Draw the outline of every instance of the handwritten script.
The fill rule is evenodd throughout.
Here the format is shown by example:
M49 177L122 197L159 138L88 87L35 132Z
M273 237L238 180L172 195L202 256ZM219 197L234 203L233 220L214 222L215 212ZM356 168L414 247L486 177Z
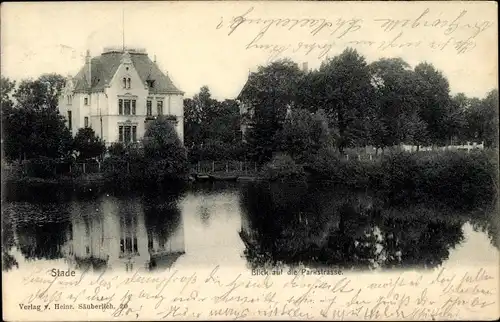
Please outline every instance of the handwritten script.
M40 269L15 277L8 274L4 279L16 291L6 304L11 316L21 317L24 313L34 318L75 319L82 316L125 319L241 319L256 318L316 320L321 319L364 319L368 320L409 319L414 320L455 319L467 316L477 318L495 318L498 314L498 280L495 272L484 268L460 271L440 268L430 272L413 271L390 273L345 273L341 275L265 275L254 276L246 271L237 271L217 266L211 269L192 271L170 270L152 273L139 271L126 273L106 272L96 273L82 272L76 277L52 277Z
M228 37L245 37L245 49L250 50L258 50L266 52L273 59L279 58L287 53L301 53L307 55L315 55L320 59L327 56L336 47L368 47L378 51L387 51L393 49L425 48L440 51L448 50L456 54L465 54L475 49L483 34L494 25L493 21L486 20L473 16L465 9L442 12L428 8L415 12L406 17L394 16L366 17L366 14L362 16L312 17L262 17L253 6L241 14L231 18L221 17L215 29L226 32Z

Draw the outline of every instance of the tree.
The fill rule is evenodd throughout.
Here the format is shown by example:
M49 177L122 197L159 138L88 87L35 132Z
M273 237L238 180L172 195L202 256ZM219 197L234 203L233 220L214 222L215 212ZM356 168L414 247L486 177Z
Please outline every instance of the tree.
M489 147L499 147L499 102L498 89L494 89L489 92L482 102L483 109L485 117L484 132L484 144Z
M63 118L57 110L57 101L59 93L64 83L64 78L56 74L46 74L35 80L25 80L21 81L17 90L12 94L15 104L8 100L15 84L6 79L2 79L2 102L4 145L5 156L10 160L41 157L60 158L68 156L71 151L72 143L72 138ZM3 102L7 102L9 108L5 109Z
M147 174L154 176L157 180L162 181L168 178L173 178L184 175L187 171L187 153L174 127L171 122L163 117L159 117L150 124L149 124L143 139L144 151L144 155L149 164Z
M11 81L11 80L1 75L0 81L1 97L0 105L1 121L2 125L1 136L3 143L5 129L4 127L6 123L8 116L12 113L12 109L14 105L12 98L12 94L14 90L15 86L15 81ZM3 158L4 148L2 142L2 156Z
M104 142L100 138L96 136L94 130L89 127L84 128L80 128L75 136L74 141L74 149L79 152L78 157L83 160L94 158L102 156L106 149Z
M193 99L184 99L184 111L185 145L189 148L191 161L196 161L200 158L208 158L225 159L233 157L229 151L234 150L234 146L241 140L240 129L240 121L239 106L237 101L227 99L221 102L211 98L209 87L203 86Z
M450 141L461 140L465 140L468 138L464 135L465 133L467 124L466 120L467 110L470 105L470 99L463 93L459 93L452 97L447 111L445 121Z
M200 87L200 92L193 97L193 99L186 99L184 102L185 112L184 110L185 118L185 144L189 147L199 144L209 137L208 126L213 119L217 116L218 102L212 98L209 88L206 86Z
M15 98L19 107L35 109L44 109L48 108L53 109L57 108L59 96L65 83L65 79L63 76L56 74L44 74L35 80L27 79L20 82L19 86L14 95Z
M419 100L415 91L417 78L409 64L400 58L383 58L370 64L371 76L371 83L374 89L375 94L370 125L371 135L371 141L374 146L378 148L382 148L403 143L420 145L426 143L426 125L419 115Z
M247 140L249 151L249 156L253 159L261 163L269 161L276 147L274 140L274 136L281 128L286 116L287 112L294 109L297 105L298 90L300 86L303 75L297 64L289 60L281 60L270 64L266 66L260 66L257 72L251 74L238 99L250 108L252 115L251 119L252 125L247 135Z
M72 143L72 136L65 124L64 118L55 109L40 109L35 106L35 109L15 107L6 117L3 125L4 135L4 151L7 158L11 160L22 159L29 159L42 156L50 158L60 158L67 157L71 151Z
M10 111L14 104L12 100L12 94L15 88L15 81L11 81L10 79L3 76L1 76L0 84L1 94L1 107L2 113L5 111Z
M372 102L372 89L370 81L370 71L363 57L354 49L348 48L339 55L328 60L321 65L318 76L319 80L317 82L321 89L318 105L326 111L331 127L337 129L339 137L337 141L338 150L342 153L345 147L366 144L365 140L368 136L368 117Z
M216 139L229 145L232 145L241 140L240 131L240 119L239 106L236 100L227 99L221 102L217 102L215 105L216 108L213 114L206 116L204 124L206 127L207 138Z
M49 106L53 106L57 107L59 98L66 83L66 79L64 76L54 73L44 74L39 77L38 80L46 85L46 91L47 89L46 98Z
M467 130L466 130L468 139L472 141L484 141L484 144L488 147L498 147L498 130L499 126L498 115L498 90L495 89L490 91L484 99L472 98L470 101L466 114Z
M315 154L321 149L327 149L333 147L333 141L330 134L326 117L322 111L318 111L315 115L304 109L296 109L291 112L290 116L286 119L282 129L276 134L276 141L278 145L278 149L293 158L294 162L305 163Z
M418 97L420 106L419 115L427 124L427 131L430 141L435 144L446 144L449 137L446 127L446 117L450 102L449 92L450 92L448 80L431 64L423 62L417 65L414 70L417 77L415 89L416 97Z

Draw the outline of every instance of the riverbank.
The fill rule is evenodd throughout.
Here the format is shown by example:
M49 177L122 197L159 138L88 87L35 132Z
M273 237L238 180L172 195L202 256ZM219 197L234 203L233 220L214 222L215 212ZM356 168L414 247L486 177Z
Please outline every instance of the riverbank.
M498 194L498 158L493 150L467 153L448 152L432 153L395 153L373 161L330 159L317 159L307 166L286 164L281 167L265 166L262 171L246 172L235 172L193 173L178 177L168 177L159 182L152 176L147 179L133 171L121 171L105 172L75 176L60 176L52 178L40 178L16 175L3 176L3 181L24 186L70 186L74 188L90 189L105 186L117 190L143 189L147 190L174 183L223 181L232 182L287 182L298 179L311 184L318 183L329 186L337 186L347 189L375 191L386 203L402 208L413 202L425 203L430 202L460 209L472 209L495 199ZM272 171L266 171L266 167Z

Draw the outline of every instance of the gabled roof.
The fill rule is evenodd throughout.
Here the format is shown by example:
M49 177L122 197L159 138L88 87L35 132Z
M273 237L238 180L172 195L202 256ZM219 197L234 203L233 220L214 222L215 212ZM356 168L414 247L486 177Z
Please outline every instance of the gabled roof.
M89 86L89 81L86 76L85 69L84 65L73 79L75 92L90 92L102 91L111 81L121 63L123 52L112 51L106 52L97 57L91 58L91 86ZM154 84L153 88L149 88L149 92L153 94L167 93L172 94L183 94L183 92L176 87L168 76L163 73L153 61L145 53L129 52L133 64L144 86L146 86L146 80L154 80Z

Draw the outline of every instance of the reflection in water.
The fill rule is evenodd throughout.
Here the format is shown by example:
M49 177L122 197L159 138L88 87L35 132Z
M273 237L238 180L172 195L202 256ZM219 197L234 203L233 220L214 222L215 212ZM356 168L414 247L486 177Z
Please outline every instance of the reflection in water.
M481 221L477 218L464 218L454 213L432 210L418 205L411 209L392 211L385 209L380 201L365 192L359 193L328 190L276 184L266 185L248 185L242 192L242 205L244 217L240 234L246 245L245 255L252 266L285 264L290 265L301 263L308 266L334 266L346 269L363 269L409 267L432 268L440 265L448 259L451 250L465 239L461 228L467 220Z
M13 193L5 200L2 211L2 254L4 271L44 261L60 261L81 269L118 269L122 270L183 268L188 265L230 265L239 267L283 264L317 266L327 265L348 269L365 269L411 267L432 268L450 260L462 263L474 252L474 260L498 260L498 244L498 230L493 215L486 215L483 209L474 214L459 214L417 205L410 209L389 209L379 200L367 192L339 191L326 187L314 187L304 183L288 184L245 184L210 183L192 186L184 195L177 188L145 195L112 195L98 191L80 193L70 190L37 195L35 190L26 195Z
M65 254L68 259L74 261L77 267L82 268L91 264L94 269L104 268L124 268L128 271L138 268L156 268L159 262L167 266L172 264L178 256L184 252L184 231L181 219L174 203L156 203L152 200L144 200L134 197L125 200L110 196L100 197L97 202L90 204L78 202L74 203L71 214L71 229L67 230L68 241L65 245Z

